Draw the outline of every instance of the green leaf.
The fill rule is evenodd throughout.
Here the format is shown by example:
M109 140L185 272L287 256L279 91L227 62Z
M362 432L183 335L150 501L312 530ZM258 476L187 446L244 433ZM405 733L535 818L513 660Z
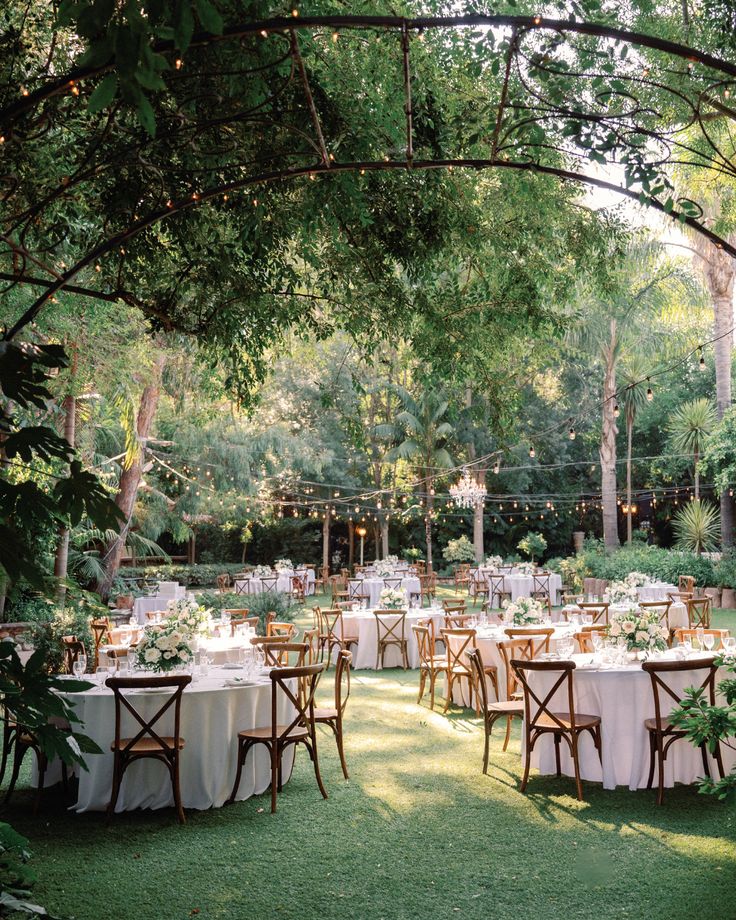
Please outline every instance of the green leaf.
M91 113L95 113L109 106L112 102L115 96L117 89L117 75L112 73L105 76L92 93L89 100L88 109Z
M194 19L190 3L190 0L180 0L177 20L175 26L175 40L178 49L183 53L188 49L194 30Z
M195 0L195 5L197 10L197 14L205 30L213 34L222 34L223 28L223 20L219 12L209 0Z
M156 128L155 114L152 106L149 100L142 94L137 105L136 112L139 122L146 132L151 136L155 136Z

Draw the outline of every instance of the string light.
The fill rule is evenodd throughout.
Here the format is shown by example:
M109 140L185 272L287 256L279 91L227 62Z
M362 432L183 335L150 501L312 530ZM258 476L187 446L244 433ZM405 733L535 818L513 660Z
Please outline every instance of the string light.
M570 440L575 440L576 436L575 428L571 426L569 429L569 435L568 435Z
M536 455L535 449L533 445L529 447L529 458L534 459Z
M647 401L652 402L653 400L653 392L650 383L650 378L647 377L647 383L649 384L646 393L646 397Z
M620 409L618 404L614 404L613 414L616 419L620 416Z
M706 364L701 346L698 350L699 354L699 368L701 372L705 372L706 368Z

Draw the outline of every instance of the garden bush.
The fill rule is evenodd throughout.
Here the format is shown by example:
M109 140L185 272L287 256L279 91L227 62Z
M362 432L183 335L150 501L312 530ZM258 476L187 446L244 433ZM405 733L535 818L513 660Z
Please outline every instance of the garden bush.
M118 574L120 578L143 579L150 581L177 581L188 587L206 587L215 585L217 574L228 573L231 577L243 571L246 567L239 563L219 563L221 564L167 565L148 566L136 568L132 567L121 567Z
M25 636L36 649L43 649L44 660L49 671L56 672L62 670L63 654L62 636L73 635L83 642L88 656L88 665L92 664L93 641L90 629L90 620L107 614L108 610L100 604L98 597L85 591L72 594L68 593L66 606L63 610L58 608L53 600L40 597L29 597L22 603L13 608L18 621L30 624Z
M707 557L688 552L665 549L653 546L642 546L624 547L612 553L605 553L599 542L586 541L583 551L578 557L570 557L570 569L574 568L582 577L591 577L615 581L623 580L630 571L641 572L661 581L676 584L680 575L694 576L697 587L716 585L716 572L713 562ZM563 570L568 567L565 563Z

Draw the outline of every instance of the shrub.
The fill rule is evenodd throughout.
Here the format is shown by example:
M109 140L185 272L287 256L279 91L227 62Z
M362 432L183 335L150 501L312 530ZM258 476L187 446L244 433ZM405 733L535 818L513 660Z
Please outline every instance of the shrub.
M473 545L464 534L456 539L449 540L447 545L443 551L443 556L446 561L456 563L473 562L475 559L475 551Z
M724 554L721 560L715 566L715 584L727 588L736 589L736 554L733 550Z
M679 575L689 575L695 578L696 585L702 587L714 584L716 576L713 564L709 558L692 553L649 546L625 547L607 555L597 543L586 542L583 552L576 557L569 557L565 564L572 569L575 560L574 570L581 577L592 577L613 581L621 581L632 571L642 572L653 578L676 585Z
M533 562L537 557L541 557L547 547L547 542L543 535L535 532L530 532L517 544L517 548L530 557Z
M226 573L232 576L243 571L245 567L241 564L231 563L214 564L176 565L145 566L141 568L121 567L118 574L120 578L143 579L150 581L178 581L188 587L205 587L215 585L217 575Z
M41 649L47 669L52 673L62 671L63 651L62 637L66 635L74 635L83 642L87 653L89 665L92 665L92 651L94 647L90 627L90 619L107 615L108 609L100 605L98 597L87 592L78 592L73 595L67 594L67 604L63 610L59 609L52 600L39 597L29 598L27 603L18 611L19 618L30 623L26 636L36 649Z

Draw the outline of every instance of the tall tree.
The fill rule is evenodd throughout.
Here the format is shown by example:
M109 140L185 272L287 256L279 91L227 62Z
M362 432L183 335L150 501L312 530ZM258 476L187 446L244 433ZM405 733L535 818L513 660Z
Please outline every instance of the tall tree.
M639 354L632 354L625 363L622 370L622 376L625 386L623 401L626 427L626 499L627 543L631 546L633 537L632 480L632 458L634 425L639 409L646 404L648 385L646 381L646 376L650 367L649 363L651 359Z
M700 475L698 465L704 449L707 437L712 433L718 421L717 415L710 400L702 398L689 401L680 406L673 415L668 426L670 437L670 443L675 451L691 455L693 459L693 464L695 495L696 500L700 500Z

